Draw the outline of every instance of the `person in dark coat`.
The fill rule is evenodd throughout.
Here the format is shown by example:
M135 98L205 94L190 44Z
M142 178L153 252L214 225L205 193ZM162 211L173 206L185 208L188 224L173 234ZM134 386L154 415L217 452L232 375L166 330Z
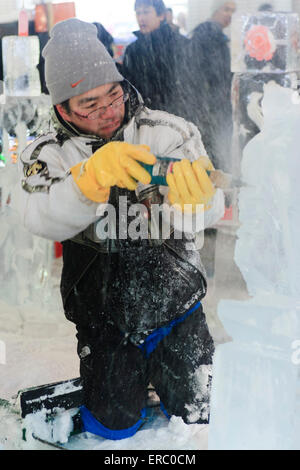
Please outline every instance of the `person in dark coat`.
M196 97L200 107L205 105L209 118L208 128L206 128L207 138L203 140L208 152L215 166L226 171L231 171L231 160L230 156L231 150L232 128L231 87L232 76L230 64L230 50L228 45L229 40L222 30L230 24L232 15L235 10L235 2L224 2L216 1L214 4L216 8L211 18L207 21L198 25L193 31L191 36L190 49L195 78L201 74L202 78L201 86L199 82L199 93Z
M166 16L165 16L167 24L171 27L172 30L179 33L180 29L178 25L176 25L173 21L174 17L173 16L173 12L172 8L167 8L166 11Z
M135 10L140 30L134 33L138 39L128 46L125 51L122 72L123 76L134 85L143 97L145 104L152 109L166 111L188 119L185 108L185 89L183 77L186 69L186 57L189 40L173 30L165 21L166 9L163 0L135 0Z

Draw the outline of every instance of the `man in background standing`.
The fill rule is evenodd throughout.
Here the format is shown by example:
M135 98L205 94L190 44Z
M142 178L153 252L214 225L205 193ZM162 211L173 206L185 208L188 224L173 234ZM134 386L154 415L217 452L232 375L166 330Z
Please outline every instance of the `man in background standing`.
M125 52L122 71L123 76L134 85L143 97L145 104L152 109L166 111L188 119L186 112L186 100L184 94L187 84L184 78L189 40L173 30L166 22L166 8L163 0L136 0L135 5L136 18L141 30L134 32L138 39L128 46Z
M215 167L227 172L232 172L231 146L233 129L231 97L231 83L232 79L229 39L223 31L231 24L231 19L236 7L235 2L224 2L224 0L213 0L212 5L212 15L209 20L198 25L191 34L190 47L192 70L192 74L198 82L198 88L195 83L195 99L196 107L199 111L199 121L202 125L201 132L203 141L210 157ZM205 245L202 251L203 259L207 274L211 279L214 275L217 228L210 228L205 231Z

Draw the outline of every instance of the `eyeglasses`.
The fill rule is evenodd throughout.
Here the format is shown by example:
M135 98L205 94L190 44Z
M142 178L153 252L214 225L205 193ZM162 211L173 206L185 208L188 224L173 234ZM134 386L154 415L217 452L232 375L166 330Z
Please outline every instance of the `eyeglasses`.
M99 118L103 116L106 112L108 108L116 109L117 108L127 101L128 101L129 97L129 93L127 93L120 96L110 103L109 105L100 107L86 115L82 115L78 113L75 111L71 110L74 114L83 119L92 120L98 119Z

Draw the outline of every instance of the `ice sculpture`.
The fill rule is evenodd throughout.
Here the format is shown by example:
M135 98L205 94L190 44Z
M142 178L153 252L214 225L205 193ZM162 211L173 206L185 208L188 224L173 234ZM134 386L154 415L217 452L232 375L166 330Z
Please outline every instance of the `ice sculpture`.
M245 185L239 192L239 216L241 224L237 234L238 238L235 251L235 260L245 280L252 299L244 302L236 301L221 301L218 308L218 314L232 341L217 347L214 359L209 437L209 449L253 449L300 450L299 364L296 346L300 344L300 214L299 210L300 190L299 180L300 168L299 150L300 104L299 94L291 88L286 88L267 79L262 89L262 106L260 114L260 131L249 141L244 149L241 165L241 175ZM281 32L292 20L293 14L278 15L282 25ZM285 48L284 57L292 57ZM241 58L241 70L244 70L244 58ZM275 57L274 42L271 52ZM291 64L291 60L285 60L286 65ZM284 74L288 71L284 69L278 75Z
M18 159L27 144L40 133L49 131L50 110L51 104L49 96L41 95L39 75L36 66L39 60L39 50L38 37L16 37L12 36L3 38L4 90L5 94L1 96L0 115L0 127L2 131L2 152L7 162L0 170L1 205L0 210L0 301L6 303L22 307L38 305L41 312L52 308L53 293L49 281L54 250L53 243L30 234L21 224L16 207L19 194L17 189L18 181L17 167L12 160L12 143L16 146L15 152Z
M295 72L299 70L299 57L298 53L299 43L299 18L297 14L287 13L262 12L254 16L241 15L237 14L233 16L231 35L231 67L234 74L232 86L232 95L234 130L233 137L233 172L236 177L240 177L240 166L243 148L259 131L262 123L261 104L264 84L270 81L274 81L285 87L297 89L297 76Z

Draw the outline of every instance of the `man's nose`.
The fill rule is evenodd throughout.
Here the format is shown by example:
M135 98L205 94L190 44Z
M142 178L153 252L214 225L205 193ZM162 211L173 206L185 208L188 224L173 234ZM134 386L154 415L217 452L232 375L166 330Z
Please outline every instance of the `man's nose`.
M101 118L104 119L109 119L115 116L115 109L110 105L106 107L104 114L102 114Z

